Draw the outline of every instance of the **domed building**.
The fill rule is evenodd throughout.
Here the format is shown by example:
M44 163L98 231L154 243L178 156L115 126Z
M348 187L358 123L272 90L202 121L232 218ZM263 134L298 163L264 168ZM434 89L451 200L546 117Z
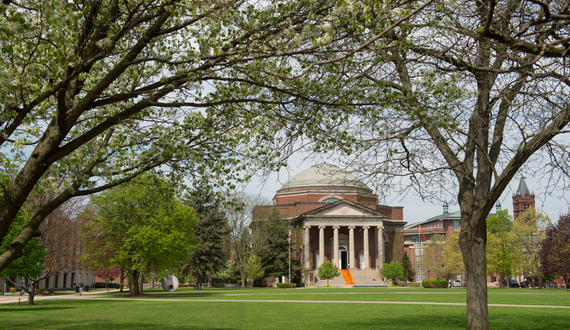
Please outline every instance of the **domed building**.
M314 285L318 279L316 275L318 267L325 261L330 261L344 271L339 284L354 285L382 284L380 271L383 264L395 259L399 260L403 252L403 207L379 205L377 195L359 179L355 175L330 164L322 163L305 170L294 176L279 189L273 199L273 206L258 207L256 211L257 217L274 207L278 208L282 218L289 220L294 228L301 233L302 240L299 247L302 252L300 261L303 268L310 270L309 282L305 285Z

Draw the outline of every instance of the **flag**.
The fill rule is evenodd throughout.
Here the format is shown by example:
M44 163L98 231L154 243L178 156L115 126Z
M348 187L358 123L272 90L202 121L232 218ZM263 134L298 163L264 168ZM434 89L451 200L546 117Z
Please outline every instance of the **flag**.
M422 235L424 241L427 241L424 234L422 228L421 230L421 225L419 225L419 229Z
M288 237L287 241L288 239L288 243L291 243L291 236L292 234L290 224L289 226Z

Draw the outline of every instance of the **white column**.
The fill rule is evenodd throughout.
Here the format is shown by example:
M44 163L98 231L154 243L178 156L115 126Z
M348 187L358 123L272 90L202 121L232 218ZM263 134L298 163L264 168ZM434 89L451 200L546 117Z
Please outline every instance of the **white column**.
M369 238L368 229L371 227L366 226L362 228L364 229L363 233L363 240L364 244L363 248L364 252L364 269L368 269L370 268L369 261Z
M333 240L334 238L333 251L333 265L337 265L340 269L339 258L339 247L338 232L339 226L333 226L334 231Z
M310 235L309 237L310 226L304 226L304 240L303 244L304 254L304 268L306 269L310 269Z
M349 264L351 267L356 268L354 256L355 256L354 241L354 226L350 226L349 229L349 248L348 252L349 256Z
M319 265L317 265L317 269L324 261L324 255L325 257L324 248L325 244L324 239L324 232L325 226L319 226Z
M381 225L377 227L378 231L378 245L377 249L378 253L378 257L377 264L378 264L377 269L381 270L385 261L384 258L384 248L383 229L384 229L383 225Z

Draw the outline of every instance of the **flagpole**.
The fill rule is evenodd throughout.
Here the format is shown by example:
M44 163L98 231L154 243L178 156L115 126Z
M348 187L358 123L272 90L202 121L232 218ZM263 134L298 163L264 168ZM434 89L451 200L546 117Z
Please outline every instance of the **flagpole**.
M418 238L420 241L420 251L418 252L419 260L419 266L420 288L424 287L423 286L423 269L422 265L423 253L422 246L423 248L423 243L421 237L421 225L418 225Z

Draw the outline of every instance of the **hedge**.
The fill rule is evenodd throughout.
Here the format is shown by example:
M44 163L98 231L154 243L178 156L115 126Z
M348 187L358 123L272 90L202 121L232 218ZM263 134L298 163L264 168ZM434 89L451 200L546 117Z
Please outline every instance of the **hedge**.
M120 288L120 284L113 282L109 282L108 287L112 289L113 288L119 289ZM96 282L94 286L96 288L106 288L106 283L104 282Z
M296 287L296 283L277 283L278 288L294 288Z
M422 286L425 288L447 288L448 286L448 281L442 280L427 280L422 282Z

